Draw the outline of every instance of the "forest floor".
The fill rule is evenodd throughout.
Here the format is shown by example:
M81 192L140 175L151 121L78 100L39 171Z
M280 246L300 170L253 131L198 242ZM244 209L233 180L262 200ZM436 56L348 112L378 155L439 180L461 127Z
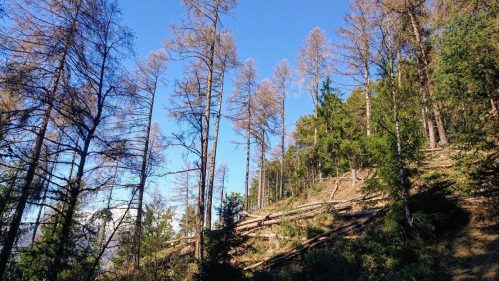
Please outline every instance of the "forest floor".
M462 207L468 211L470 215L470 219L468 224L448 235L450 253L447 259L449 274L453 280L459 281L470 280L499 280L499 218L491 208L498 208L483 198L470 198L462 200Z

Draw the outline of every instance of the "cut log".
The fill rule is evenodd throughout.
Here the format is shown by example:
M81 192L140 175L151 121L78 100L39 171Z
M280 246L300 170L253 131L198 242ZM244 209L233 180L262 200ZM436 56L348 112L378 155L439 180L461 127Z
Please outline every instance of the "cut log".
M373 212L368 217L364 218L344 224L334 229L323 234L310 239L305 241L301 244L289 250L272 257L266 259L262 261L252 265L244 268L244 270L251 270L256 268L265 267L270 267L295 256L304 250L317 245L332 238L332 235L338 235L347 233L352 232L358 230L369 221L377 212Z
M242 231L254 230L261 227L266 226L274 225L286 220L301 219L307 219L312 218L319 214L324 212L326 210L323 206L319 208L312 208L309 212L302 214L298 213L288 214L284 216L282 215L273 219L269 218L264 220L261 220L246 224L237 226L235 230L239 232ZM338 208L334 208L335 211L344 211L349 210L353 207L349 206L345 206Z

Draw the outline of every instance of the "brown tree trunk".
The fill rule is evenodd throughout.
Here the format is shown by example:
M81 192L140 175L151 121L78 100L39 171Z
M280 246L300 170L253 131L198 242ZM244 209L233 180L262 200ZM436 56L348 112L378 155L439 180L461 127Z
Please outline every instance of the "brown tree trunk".
M438 105L434 99L433 94L432 81L429 67L429 58L424 45L421 38L420 26L412 9L412 7L407 7L408 12L415 37L422 59L424 66L425 79L427 91L429 96L434 117L438 132L439 138L439 143L442 145L447 145L448 143L443 121L442 120L441 113Z
M210 168L208 177L209 181L207 197L206 215L206 219L205 226L207 230L211 230L212 218L212 203L214 187L214 181L216 162L216 158L218 139L220 119L221 119L221 114L223 98L223 89L224 71L222 68L221 82L220 80L221 86L220 92L218 96L218 105L216 114L215 118L214 131L214 136L211 150L209 166Z
M246 131L247 129L246 136L246 164L245 183L245 208L248 212L249 208L249 184L250 164L250 159L251 139L251 110L249 110L249 117L247 121L247 126Z
M366 132L367 136L371 136L371 109L370 88L370 80L369 67L367 63L365 65L365 92L366 112Z
M262 129L260 136L260 161L259 174L258 193L257 200L258 204L258 208L261 209L263 206L263 192L264 188L263 183L263 175L265 152L264 129L263 131Z
M211 99L213 78L214 60L216 40L218 17L218 8L215 8L215 15L214 15L212 40L209 52L207 87L205 97L205 107L201 140L201 157L200 178L198 198L198 212L196 218L196 234L195 257L198 261L199 265L199 270L200 280L204 280L204 261L203 257L204 235L205 198L207 165L208 159L208 148L210 124L211 108Z
M144 148L142 156L142 160L140 176L140 180L138 188L138 192L137 215L135 225L135 251L134 256L136 268L140 268L140 257L141 239L143 199L147 177L148 160L150 148L149 148L152 117L155 98L155 94L157 82L157 77L156 79L151 93L151 97L149 106L148 119L146 128L144 144Z
M281 149L280 170L280 174L278 200L281 200L283 197L284 181L284 175L285 153L285 133L286 135L285 128L285 99L286 95L285 90L282 99L281 110Z
M70 182L69 199L62 223L62 228L60 236L58 240L57 247L55 252L53 264L49 269L47 275L47 280L52 281L57 281L59 272L61 271L62 262L66 257L67 250L66 247L70 240L71 233L71 229L73 222L74 215L76 211L76 206L77 204L84 173L84 169L90 146L90 143L94 133L95 126L89 133L85 140L83 149L80 155L80 159L75 180Z

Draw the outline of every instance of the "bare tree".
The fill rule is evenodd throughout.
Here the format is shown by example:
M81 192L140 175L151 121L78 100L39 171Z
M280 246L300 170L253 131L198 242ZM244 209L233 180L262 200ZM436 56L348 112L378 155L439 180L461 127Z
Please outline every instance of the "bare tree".
M138 269L140 266L140 248L141 234L143 198L148 173L150 149L151 125L155 98L158 84L160 77L164 70L166 61L164 54L160 51L156 52L151 54L146 61L137 61L136 69L135 82L138 89L138 93L141 97L139 100L144 103L143 105L147 110L146 118L147 120L145 125L146 127L144 138L144 145L142 155L142 162L140 170L140 181L138 187L138 193L137 214L135 226L136 227L135 240L135 262Z
M200 181L198 197L197 230L197 240L195 250L195 254L200 266L200 278L203 279L203 250L205 203L205 197L208 155L208 146L210 130L211 105L216 51L218 38L217 34L220 28L221 16L230 12L237 5L237 0L218 0L214 1L202 0L182 0L188 11L186 22L182 25L172 27L172 32L174 35L174 39L168 42L168 47L183 59L194 58L203 63L206 70L206 84L204 96L204 114L202 120L202 124L200 166Z
M353 77L362 77L363 81L361 82L364 86L364 93L366 106L365 113L366 134L371 136L371 100L370 95L371 89L370 72L371 54L370 45L373 39L373 18L375 17L372 0L354 0L350 2L350 13L346 14L344 18L348 27L338 29L338 36L344 40L338 47L346 51L343 56L348 67L347 74Z
M268 141L270 135L275 135L278 131L279 123L278 119L279 113L279 104L275 87L270 79L265 79L258 84L255 99L255 114L253 115L255 128L254 132L254 136L260 147L259 158L259 175L257 199L258 208L262 208L264 203L264 196L265 192L264 190L265 154L269 146Z
M251 139L253 134L254 108L254 97L256 89L256 82L257 72L255 68L253 59L250 58L245 61L238 71L238 75L235 84L234 92L232 94L229 101L231 106L232 118L236 131L245 134L246 158L245 191L245 209L249 211L249 192L250 159Z
M304 82L306 89L312 97L314 105L314 112L316 116L319 103L319 86L322 80L329 75L331 67L331 47L325 33L319 27L315 27L310 32L304 42L297 59L298 65L298 72L300 79ZM314 145L317 145L317 128L314 131Z
M205 227L210 231L212 222L212 202L214 187L214 182L217 147L218 141L220 120L222 115L223 92L224 84L224 80L226 72L237 65L237 53L231 33L222 33L218 42L219 46L216 48L215 67L214 91L217 96L214 128L212 144L209 155L209 161L208 188L206 204L206 214Z
M2 35L4 43L11 44L17 49L13 57L21 64L29 62L35 64L39 61L50 62L56 62L52 65L45 63L50 77L46 80L46 84L42 86L45 90L45 107L42 120L36 133L34 142L28 162L27 170L20 188L21 192L0 256L0 277L4 275L7 263L17 236L22 217L25 209L39 162L44 141L54 106L56 97L60 89L64 69L67 67L67 63L71 50L75 43L76 34L81 14L82 0L76 1L57 1L58 3L52 3L52 1L40 1L35 4L30 1L22 1L15 3L16 9L12 16L14 23L14 29ZM51 55L58 50L55 60Z
M74 148L77 152L78 158L75 177L69 181L63 219L52 266L48 269L47 280L57 280L63 263L68 253L67 245L68 245L78 202L83 192L99 190L101 186L106 186L109 179L94 178L95 182L90 188L90 178L84 178L88 168L94 176L100 164L95 157L103 155L110 157L119 157L125 148L123 139L115 138L121 136L120 132L115 129L127 120L119 120L119 105L122 101L122 96L128 93L119 90L121 65L119 58L130 49L131 34L120 25L120 12L115 1L100 0L88 4L88 23L98 28L83 30L86 43L78 48L78 61L76 65L80 85L78 91L74 91L64 102L64 110L60 111L70 122L79 136L79 141ZM108 133L120 134L114 137ZM88 164L95 165L90 170Z
M285 154L285 148L286 126L285 124L286 120L285 118L287 89L288 83L292 76L292 71L290 66L288 60L285 59L278 63L275 69L273 79L278 96L279 100L279 108L281 128L281 132L280 155L280 173L279 186L278 199L282 199L283 195L284 176Z

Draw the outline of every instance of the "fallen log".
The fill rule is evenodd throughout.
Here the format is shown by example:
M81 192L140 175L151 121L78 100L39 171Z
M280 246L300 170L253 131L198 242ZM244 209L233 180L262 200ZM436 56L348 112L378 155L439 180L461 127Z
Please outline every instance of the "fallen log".
M241 221L238 223L238 227L257 222L269 220L277 218L284 216L290 216L299 213L309 211L320 208L323 206L321 205L340 204L344 203L346 202L338 201L327 201L323 202L319 201L321 202L315 202L304 205L302 205L296 208L291 210L268 214L268 215L252 219ZM339 207L342 208L344 207Z
M344 211L352 209L353 207L351 203L356 201L363 202L369 202L387 199L383 194L376 193L378 194L367 195L363 195L344 201L335 201L315 202L304 205L302 205L295 209L287 211L284 211L253 219L240 222L235 229L238 231L242 231L276 224L282 221L281 217L290 217L287 219L305 219L310 218L314 211L319 210L323 211L325 206L333 204L333 208L337 211ZM302 216L297 215L303 212L309 212ZM352 217L358 216L354 213L349 215ZM345 217L349 217L347 214Z
M286 240L292 239L290 238L292 237L278 235L273 233L267 234L260 234L251 233L247 234L248 237L252 237L261 238L264 240L269 240L275 238Z
M306 213L302 214L298 214L283 216L278 217L273 219L257 221L250 224L246 224L242 225L236 227L236 231L253 230L264 226L268 226L278 224L283 221L288 220L295 220L299 219L303 220L312 218L319 214L327 210L324 206L320 208L315 208ZM343 207L334 208L334 211L341 212L339 211L344 211L352 209L352 206L348 205Z
M310 239L305 241L301 244L287 251L266 259L262 261L252 265L244 268L244 270L249 270L257 268L264 266L269 267L274 265L281 261L286 260L295 256L302 251L309 248L317 245L332 238L332 235L338 235L354 231L359 229L369 221L377 212L373 212L369 217L360 219L352 222L346 223L334 229L323 234Z

